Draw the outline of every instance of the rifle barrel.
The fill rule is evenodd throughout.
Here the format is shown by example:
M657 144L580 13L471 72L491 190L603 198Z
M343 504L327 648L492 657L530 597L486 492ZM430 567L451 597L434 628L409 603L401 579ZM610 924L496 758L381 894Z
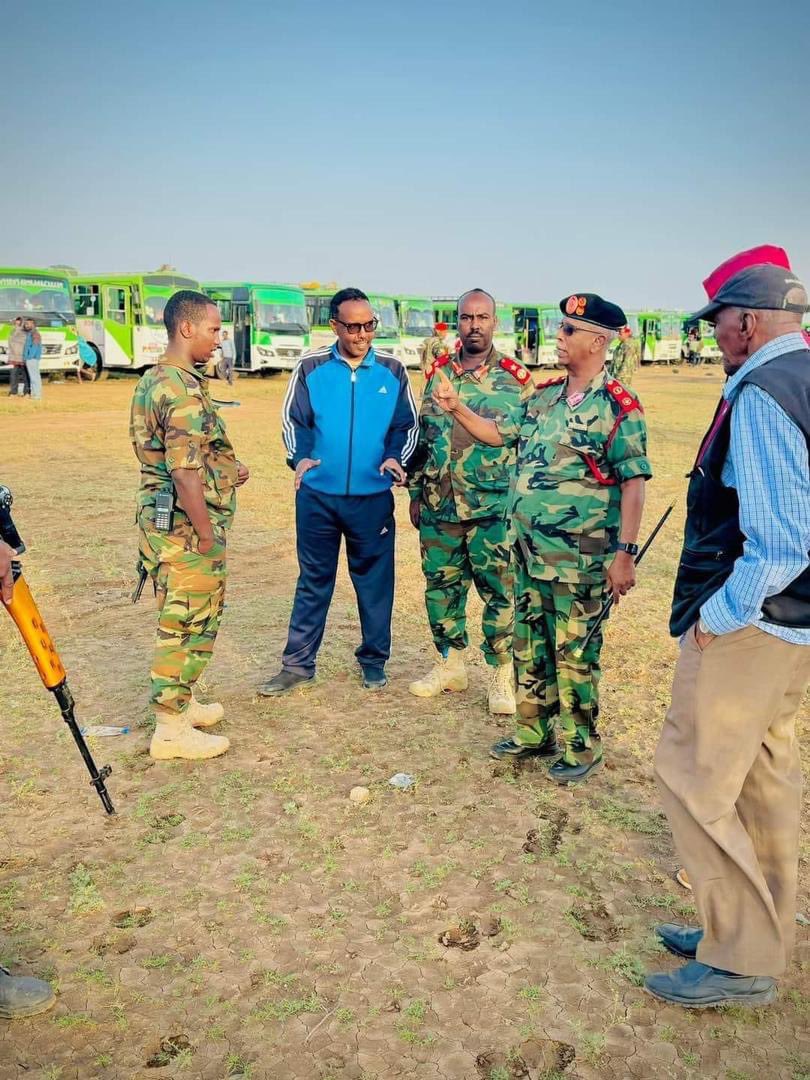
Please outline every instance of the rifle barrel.
M653 542L674 508L676 502L672 502L666 509L658 521L634 560L634 565L638 565ZM598 616L579 649L579 655L583 653L606 617L609 613L614 603L613 594L605 602Z

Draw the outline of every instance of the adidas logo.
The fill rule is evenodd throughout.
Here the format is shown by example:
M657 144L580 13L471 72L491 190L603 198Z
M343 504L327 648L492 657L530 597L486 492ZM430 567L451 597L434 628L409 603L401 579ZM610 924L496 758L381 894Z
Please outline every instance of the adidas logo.
M386 386L385 387L384 385L379 388L378 393L381 394L387 394L388 392Z

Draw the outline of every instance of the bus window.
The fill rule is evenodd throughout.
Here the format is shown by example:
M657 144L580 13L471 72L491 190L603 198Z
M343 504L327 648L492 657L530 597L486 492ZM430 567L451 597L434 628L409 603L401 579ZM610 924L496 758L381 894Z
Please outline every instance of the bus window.
M220 299L215 301L216 305L218 308L222 322L230 323L232 320L232 303L231 299L225 300Z
M98 286L85 285L83 284L74 286L74 308L76 315L80 316L97 318L100 314L100 298Z
M126 293L125 289L116 287L107 287L106 292L106 300L107 318L120 324L125 325L127 321L126 304Z
M317 298L316 316L314 325L321 326L329 326L330 318L329 310L331 297L322 296Z

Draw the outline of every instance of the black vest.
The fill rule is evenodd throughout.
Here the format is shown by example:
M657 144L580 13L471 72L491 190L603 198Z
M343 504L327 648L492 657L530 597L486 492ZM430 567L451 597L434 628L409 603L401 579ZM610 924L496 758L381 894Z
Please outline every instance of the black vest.
M670 624L671 635L678 637L697 621L701 607L724 583L731 574L735 561L742 555L745 538L739 527L739 505L736 490L721 484L721 474L728 453L731 427L731 410L714 430L723 403L722 399L691 472L687 496L687 513L683 546L675 584ZM751 372L741 383L759 386L777 402L802 432L810 448L810 349L801 349L777 357ZM763 620L782 626L810 628L810 571L809 567L779 595L767 598L762 607Z

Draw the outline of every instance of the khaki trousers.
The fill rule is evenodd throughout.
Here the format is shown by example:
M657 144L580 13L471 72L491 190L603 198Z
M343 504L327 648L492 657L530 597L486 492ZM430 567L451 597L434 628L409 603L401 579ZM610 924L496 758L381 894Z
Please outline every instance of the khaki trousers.
M689 875L704 936L696 956L703 963L739 974L777 976L787 968L794 940L802 779L794 719L810 676L810 647L790 644L753 626L714 639L701 652L692 629L686 633L674 677L672 699L655 756L655 771L678 853Z

